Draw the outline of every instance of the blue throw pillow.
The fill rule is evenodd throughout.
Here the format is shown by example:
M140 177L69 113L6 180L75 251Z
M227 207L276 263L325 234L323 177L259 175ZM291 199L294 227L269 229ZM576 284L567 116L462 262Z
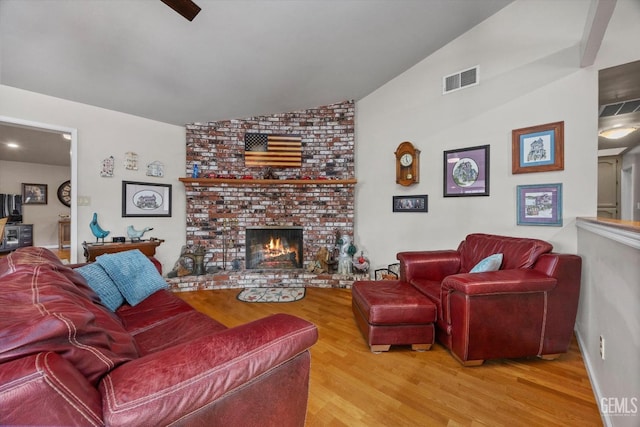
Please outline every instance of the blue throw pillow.
M114 282L126 301L132 306L136 305L152 294L159 290L168 288L167 284L151 261L140 250L137 249L128 251L98 256L95 261L101 265Z
M495 271L499 270L503 260L503 253L499 253L487 257L482 260L471 269L470 273L486 272Z
M88 284L96 293L100 298L102 302L109 310L114 311L124 303L124 299L117 286L103 268L98 263L92 263L75 269L78 273L84 277Z

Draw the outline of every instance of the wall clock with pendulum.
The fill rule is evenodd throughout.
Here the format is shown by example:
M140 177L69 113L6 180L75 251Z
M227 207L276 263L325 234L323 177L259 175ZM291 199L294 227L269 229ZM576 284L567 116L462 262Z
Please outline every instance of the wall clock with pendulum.
M409 186L419 182L419 158L420 150L416 149L411 142L405 141L400 144L395 152L396 162L396 183L405 186Z

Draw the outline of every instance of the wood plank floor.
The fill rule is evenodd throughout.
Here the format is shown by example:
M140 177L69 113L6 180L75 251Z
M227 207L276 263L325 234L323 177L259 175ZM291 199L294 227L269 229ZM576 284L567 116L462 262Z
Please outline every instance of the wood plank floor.
M311 348L312 364L307 420L306 426L510 426L601 426L602 422L580 352L574 338L569 353L554 361L545 361L535 358L489 361L479 367L463 367L438 343L428 352L412 352L409 347L392 347L389 353L375 354L370 352L355 323L351 310L351 291L343 289L308 288L305 299L291 303L245 303L237 300L238 289L178 293L177 295L200 311L231 327L279 312L289 313L309 320L319 327L319 342Z

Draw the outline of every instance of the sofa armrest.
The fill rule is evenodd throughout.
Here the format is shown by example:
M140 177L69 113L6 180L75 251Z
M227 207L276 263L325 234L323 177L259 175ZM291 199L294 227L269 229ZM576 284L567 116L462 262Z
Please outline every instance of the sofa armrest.
M0 365L0 420L3 425L42 425L44 418L48 425L75 426L102 425L102 414L100 394L73 365L56 353L46 352L20 358Z
M403 252L397 253L397 258L400 262L400 279L411 283L413 280L420 279L439 281L450 275L458 273L460 268L460 256L458 252L454 250L441 250L439 251L423 251Z
M458 274L446 277L442 283L442 293L454 291L460 292L466 295L480 295L495 294L518 293L546 292L553 289L557 283L556 279L538 271L526 269L518 269L514 270L502 270L491 272Z
M200 411L205 418L213 402L249 383L262 375L305 352L317 341L317 327L305 320L285 314L277 314L253 322L196 339L183 345L163 350L123 364L107 375L100 384L103 400L104 422L108 425L166 425Z

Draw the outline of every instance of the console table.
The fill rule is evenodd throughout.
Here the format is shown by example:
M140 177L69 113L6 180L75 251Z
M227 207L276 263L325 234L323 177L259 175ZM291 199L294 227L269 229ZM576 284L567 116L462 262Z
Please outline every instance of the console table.
M95 258L100 255L110 253L114 253L136 249L139 249L142 253L148 257L152 257L155 255L156 249L164 240L160 239L155 239L153 240L129 241L122 243L91 243L83 242L82 245L84 249L84 255L87 262L95 261Z
M70 219L62 219L58 221L58 249L62 249L66 246L70 245L71 241L71 223Z

